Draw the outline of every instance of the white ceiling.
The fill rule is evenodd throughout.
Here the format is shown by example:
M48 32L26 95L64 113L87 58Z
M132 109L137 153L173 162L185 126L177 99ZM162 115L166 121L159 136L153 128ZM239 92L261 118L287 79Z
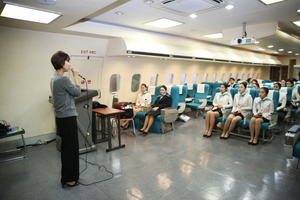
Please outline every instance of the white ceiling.
M57 0L57 4L49 5L39 3L34 0L6 0L10 2L63 13L61 17L47 25L32 22L28 22L0 17L0 26L4 26L41 31L72 34L106 38L115 37L107 31L104 35L104 31L94 32L69 31L67 27L71 27L79 23L91 20L102 25L101 29L106 29L110 26L118 27L118 33L121 37L123 29L125 34L128 29L132 30L176 36L202 41L204 40L227 45L230 45L230 41L221 39L208 39L202 35L220 32L226 29L242 28L244 22L246 22L248 27L269 22L278 22L278 27L284 31L278 31L273 35L257 39L261 43L254 45L237 46L259 52L258 48L266 49L263 52L272 54L280 48L286 49L282 52L278 52L281 55L295 56L295 53L300 53L300 40L283 32L286 32L296 35L300 39L300 28L293 24L292 21L300 21L300 14L295 11L300 8L300 0L289 0L271 5L267 6L262 3L258 0L229 0L236 7L231 10L219 9L199 14L198 17L193 19L188 17L155 8L145 3L144 0ZM162 18L167 18L185 23L179 26L164 29L156 28L144 25L144 23ZM181 0L181 5L184 10L194 10L190 5L192 0ZM125 13L123 15L116 15L117 10ZM254 32L252 33L247 31L248 36L255 36ZM274 45L271 49L267 48L268 45ZM242 33L238 36L233 35L233 38L242 36ZM201 1L205 0L193 0L192 2ZM292 54L286 53L293 50Z

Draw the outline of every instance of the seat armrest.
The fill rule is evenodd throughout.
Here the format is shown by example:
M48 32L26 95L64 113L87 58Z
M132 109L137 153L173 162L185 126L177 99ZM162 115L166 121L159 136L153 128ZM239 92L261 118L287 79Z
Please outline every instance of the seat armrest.
M202 109L206 107L207 103L207 99L198 99L198 103L199 102L202 104L198 106L198 109Z
M161 109L161 111L162 121L166 123L171 123L175 121L176 121L176 120L178 117L178 112L177 108L171 107L167 107L163 109Z
M276 112L274 112L270 114L271 116L269 128L270 126L270 128L276 125L278 120L278 113Z

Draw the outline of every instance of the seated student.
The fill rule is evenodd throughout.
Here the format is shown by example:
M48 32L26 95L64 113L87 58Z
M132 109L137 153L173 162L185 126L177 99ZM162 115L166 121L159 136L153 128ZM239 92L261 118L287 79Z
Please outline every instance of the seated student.
M286 80L284 79L282 79L280 83L282 87L285 86L286 86Z
M228 87L234 88L235 86L235 79L234 78L230 78L229 81L227 88Z
M267 99L268 92L269 94L269 89L265 87L261 87L259 91L259 97L255 98L254 102L253 103L253 115L255 115L251 118L249 126L251 138L248 142L248 144L257 145L258 143L258 139L261 129L261 123L265 122L269 122L271 118L270 115L274 110L274 105L272 100L268 98Z
M151 98L151 94L147 91L146 90L147 87L145 83L141 84L141 93L138 94L136 101L136 105L133 109L133 117L135 117L136 113L142 111L141 106L145 106L150 104L152 99ZM121 126L123 129L127 129L129 124L130 120L126 120Z
M248 84L252 84L252 80L254 80L252 78L248 78L247 80Z
M206 119L205 118L206 124L206 130L203 136L204 137L211 137L212 133L212 130L215 124L215 118L224 116L223 115L223 112L224 108L233 106L232 105L232 99L231 94L227 92L227 85L225 84L221 84L220 87L220 92L216 94L214 98L213 103L214 108L212 110L207 112Z
M251 95L247 92L247 83L245 82L243 82L239 84L238 90L239 94L238 92L234 97L233 107L232 112L228 117L225 123L225 124L222 135L221 134L220 139L228 139L230 133L235 127L237 122L244 119L244 117L242 114L242 109L245 108L243 109L249 108L247 109L252 109L252 99Z
M253 79L251 83L253 84L254 83L258 84L258 81L255 79Z
M292 79L287 79L286 82L286 86L289 87L293 88L292 93L291 102L288 102L287 105L290 106L292 107L290 108L296 108L297 104L296 105L295 101L299 101L300 100L300 96L298 92L298 88L296 87L294 87L294 83Z
M252 88L258 90L259 90L260 86L259 83L254 83L252 80Z
M149 131L150 128L154 121L154 118L161 114L161 109L168 107L170 107L172 103L172 99L170 95L167 92L167 87L164 85L163 84L160 88L160 94L162 94L158 96L156 100L152 106L152 110L146 113L146 116L142 129L139 129L140 132L142 132L142 135L146 136Z
M274 83L273 88L274 90L279 91L279 103L277 108L278 118L283 119L284 119L287 112L284 111L284 109L286 105L287 100L286 95L285 93L281 92L280 93L281 85L278 81L277 83Z

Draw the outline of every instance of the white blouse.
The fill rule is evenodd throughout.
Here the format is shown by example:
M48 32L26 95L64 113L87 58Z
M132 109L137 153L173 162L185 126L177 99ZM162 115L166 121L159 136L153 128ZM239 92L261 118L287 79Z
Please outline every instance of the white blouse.
M230 93L226 92L222 94L220 91L218 94L217 92L214 98L213 105L215 108L217 105L221 105L224 107L222 108L227 108L232 106L232 97Z
M145 106L145 102L147 99L147 104L151 104L151 96L150 92L147 92L143 93L139 93L136 100L136 105L139 106Z
M246 91L246 94L238 94L240 93L235 94L234 99L232 112L234 112L244 109L252 109L252 99L251 95L249 95Z
M264 98L263 101L260 97L256 97L253 103L253 115L258 115L256 114L261 113L263 117L269 120L271 119L271 115L269 114L273 113L274 109L274 105L272 100L268 98Z
M286 94L282 92L279 92L279 102L277 103L281 103L281 106L276 108L278 109L276 110L280 110L284 108L285 108L287 99L286 96Z

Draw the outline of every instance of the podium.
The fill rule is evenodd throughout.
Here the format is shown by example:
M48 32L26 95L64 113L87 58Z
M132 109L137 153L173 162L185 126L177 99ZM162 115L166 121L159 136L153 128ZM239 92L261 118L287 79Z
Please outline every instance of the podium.
M79 152L80 154L92 151L96 149L96 147L92 140L92 99L93 97L98 95L98 91L96 90L81 90L81 94L80 96L75 98L75 103L76 109L78 113L77 120L78 132L79 148ZM61 147L61 138L57 133L56 138L56 146L59 151L60 151ZM52 97L49 97L49 102L51 102Z

